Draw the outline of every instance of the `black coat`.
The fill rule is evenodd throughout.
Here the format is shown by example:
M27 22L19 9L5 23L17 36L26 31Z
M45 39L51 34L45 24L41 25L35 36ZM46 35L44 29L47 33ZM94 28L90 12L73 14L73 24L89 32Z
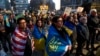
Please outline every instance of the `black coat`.
M88 25L90 33L95 33L96 29L94 28L98 28L100 24L100 19L96 16L91 16L93 15L89 16L88 21Z
M81 22L77 27L77 39L82 40L89 40L89 30L87 25L83 25Z
M17 25L17 23L15 19L11 20L9 20L10 25L10 29L9 29L11 33L13 33Z
M0 36L3 36L1 37L5 36L10 35L8 34L12 31L10 31L10 27L7 26L5 21L4 20L4 25L2 26L0 24L0 30L1 28L2 27L4 27L5 31L5 32L0 31Z
M30 40L28 36L27 39L25 47L24 56L31 56L32 55L32 51L31 42L31 38Z

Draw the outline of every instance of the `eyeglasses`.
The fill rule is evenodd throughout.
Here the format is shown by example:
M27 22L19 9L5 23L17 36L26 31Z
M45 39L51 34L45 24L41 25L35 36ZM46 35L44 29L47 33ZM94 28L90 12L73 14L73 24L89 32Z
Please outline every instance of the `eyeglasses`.
M25 24L27 22L20 22L20 24Z
M63 20L57 20L57 22L63 22Z

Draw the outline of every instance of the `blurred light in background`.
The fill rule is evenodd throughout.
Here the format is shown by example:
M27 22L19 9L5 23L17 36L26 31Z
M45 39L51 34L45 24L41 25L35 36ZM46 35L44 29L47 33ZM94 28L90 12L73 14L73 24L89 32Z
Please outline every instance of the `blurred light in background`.
M56 10L60 10L61 6L61 0L53 0L53 1L55 4L55 8Z
M30 0L28 0L28 3L30 3Z
M8 0L8 2L12 2L9 0Z

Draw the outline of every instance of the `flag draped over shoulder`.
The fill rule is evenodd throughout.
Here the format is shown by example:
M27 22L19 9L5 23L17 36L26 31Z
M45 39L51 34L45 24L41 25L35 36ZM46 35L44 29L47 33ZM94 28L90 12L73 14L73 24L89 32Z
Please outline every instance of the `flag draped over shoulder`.
M13 56L23 56L24 54L24 53L26 42L28 36L29 35L24 32L23 33L18 29L20 28L16 28L13 35L12 36L11 40L12 48L12 52Z
M46 51L48 56L62 56L66 53L68 49L68 45L71 45L71 42L68 35L66 33L66 39L62 39L64 38L60 35L59 34L57 30L52 26L49 28L49 32L46 42Z
M64 27L67 32L69 36L73 34L73 31L75 27L75 25L68 21L67 20L64 24L65 26Z
M4 15L4 19L6 23L7 27L10 27L9 19L7 15Z
M37 26L35 26L33 31L32 34L34 38L34 43L35 49L40 50L44 50L45 48L45 37L43 33L43 31L44 30L40 31Z

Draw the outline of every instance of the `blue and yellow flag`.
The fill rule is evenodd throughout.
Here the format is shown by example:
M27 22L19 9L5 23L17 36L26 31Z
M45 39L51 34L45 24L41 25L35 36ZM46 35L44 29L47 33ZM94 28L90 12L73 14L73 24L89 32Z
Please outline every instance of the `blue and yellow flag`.
M49 29L49 33L46 41L46 51L48 56L62 56L66 53L68 49L68 45L71 45L71 42L69 38L68 34L66 34L66 39L63 39L63 38L53 26L52 25Z
M32 34L34 38L34 40L35 44L34 42L35 49L40 50L45 50L45 40L43 32L43 30L40 32L39 28L36 26L35 26L33 31Z
M74 24L68 21L67 20L64 24L64 27L69 36L71 36L73 33L73 29L74 31L75 25Z
M4 15L4 19L6 23L6 26L9 27L10 27L9 19L7 15Z

